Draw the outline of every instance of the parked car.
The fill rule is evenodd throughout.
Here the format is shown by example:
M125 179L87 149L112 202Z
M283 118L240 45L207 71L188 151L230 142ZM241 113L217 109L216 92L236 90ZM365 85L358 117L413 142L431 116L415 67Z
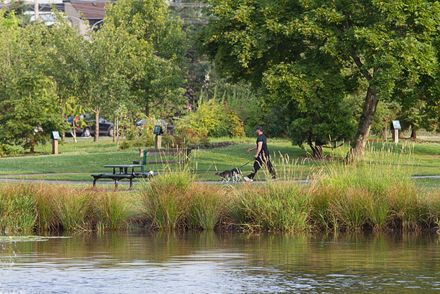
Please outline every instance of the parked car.
M168 124L165 120L158 120L154 123L157 125L165 125L166 127L166 132L172 135L174 134L174 130L175 126L173 125ZM142 127L143 124L145 124L146 119L141 119L143 120L138 121L136 125L137 129L138 128Z
M77 127L75 130L76 134L84 137L88 137L95 133L95 127L94 123L95 121L91 119L88 119L89 118L91 117L89 113L85 114L87 115L79 115L81 116L74 118L77 120L86 118L87 120L85 120L86 126L83 128ZM100 117L99 122L99 133L100 135L104 135L113 136L114 124ZM67 120L72 126L73 122L73 117L68 115ZM65 133L70 134L70 131Z

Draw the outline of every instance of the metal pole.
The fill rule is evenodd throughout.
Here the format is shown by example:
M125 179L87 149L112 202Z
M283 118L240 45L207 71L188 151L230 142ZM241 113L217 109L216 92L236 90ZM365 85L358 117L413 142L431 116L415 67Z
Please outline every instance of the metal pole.
M93 24L93 27L92 25L91 30L93 30L95 26L96 25L103 22L105 20L103 19Z
M34 12L35 16L35 20L36 22L39 17L39 7L38 0L35 0L34 5Z

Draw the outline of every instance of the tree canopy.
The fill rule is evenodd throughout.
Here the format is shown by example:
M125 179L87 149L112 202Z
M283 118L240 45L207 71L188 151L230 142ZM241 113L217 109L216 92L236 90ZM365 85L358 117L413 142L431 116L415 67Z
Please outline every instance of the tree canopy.
M184 60L185 53L189 44L186 34L182 29L182 20L169 16L168 4L161 0L147 0L143 1L131 0L122 0L109 6L106 15L106 23L110 23L116 27L120 28L142 40L136 53L132 55L133 60L130 89L138 104L142 106L148 116L152 110L167 103L171 105L182 105L184 100L183 88L185 72L180 66Z
M42 38L45 27L39 24L20 27L21 20L15 17L12 11L4 18L4 10L0 10L0 31L2 36L0 42L0 144L14 145L33 150L35 144L47 140L51 131L64 131L63 120L57 100L54 81L52 77L41 74L38 69L45 61L45 49Z
M395 100L401 91L413 87L419 83L422 76L435 76L437 61L435 41L438 34L440 19L440 5L437 1L421 0L406 0L402 1L388 0L360 0L356 1L342 0L327 1L323 0L312 1L308 0L287 1L283 0L206 0L208 13L213 16L201 34L202 49L207 53L223 74L231 76L233 80L250 80L256 88L264 88L264 77L269 71L276 72L276 68L281 65L297 73L318 76L322 68L319 62L327 58L334 63L334 67L342 70L340 76L349 78L353 84L347 88L356 86L355 79L364 79L368 84L361 116L348 158L355 159L362 156L376 109L379 100ZM279 72L279 79L287 79L283 72ZM312 85L305 82L304 88ZM327 83L326 88L331 87L331 83ZM316 58L318 51L321 58Z

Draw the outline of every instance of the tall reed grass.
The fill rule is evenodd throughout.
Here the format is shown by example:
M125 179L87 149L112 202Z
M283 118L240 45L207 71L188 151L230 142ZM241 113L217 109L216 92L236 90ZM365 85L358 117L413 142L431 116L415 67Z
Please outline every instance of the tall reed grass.
M33 203L33 199L27 192L22 195L21 191L28 191L28 186L21 184L16 184L18 185L11 186L0 194L0 231L10 230L27 231L31 230L36 218L36 215Z
M211 230L226 224L250 230L293 231L328 230L360 230L364 229L383 230L391 229L416 230L440 224L440 192L421 190L411 179L411 147L406 147L394 150L388 145L377 151L369 147L365 156L368 161L357 165L348 165L335 161L316 166L306 182L295 182L299 173L293 173L276 182L230 185L203 184L194 182L194 173L184 165L153 178L150 183L144 182L141 191L130 193L101 192L64 186L14 183L0 185L0 230L57 230L84 231L100 229L119 229L131 222L149 222L156 228L163 230L196 229ZM283 156L280 169L293 170L289 165L302 163Z
M270 183L262 185L246 185L234 190L233 206L231 204L228 216L232 219L238 221L240 225L245 225L252 228L260 228L265 230L288 231L303 231L310 228L308 221L310 210L310 196L307 192L307 189L302 189L297 183Z
M41 230L56 231L60 230L77 231L84 231L95 230L98 224L104 229L120 229L128 220L128 204L125 202L124 195L120 193L104 192L100 192L86 189L74 188L69 186L27 183L5 183L0 185L0 229L3 231L7 230L24 231L37 231Z
M211 186L195 183L193 177L188 169L184 169L178 172L172 172L159 175L153 179L150 184L144 182L143 189L141 193L141 201L145 219L151 222L156 227L163 230L169 230L189 228L201 228L207 230L212 230L218 222L223 214L224 202L224 194L221 189L215 186Z

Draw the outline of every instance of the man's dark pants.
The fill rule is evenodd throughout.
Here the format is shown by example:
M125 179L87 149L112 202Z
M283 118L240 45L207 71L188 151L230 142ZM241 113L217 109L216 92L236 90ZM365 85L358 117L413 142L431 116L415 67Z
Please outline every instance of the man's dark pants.
M268 169L273 178L276 178L276 174L275 169L274 169L270 160L270 156L269 152L263 152L263 150L255 160L253 167L253 170L251 174L249 174L248 178L253 179L255 175L262 166L265 165Z

